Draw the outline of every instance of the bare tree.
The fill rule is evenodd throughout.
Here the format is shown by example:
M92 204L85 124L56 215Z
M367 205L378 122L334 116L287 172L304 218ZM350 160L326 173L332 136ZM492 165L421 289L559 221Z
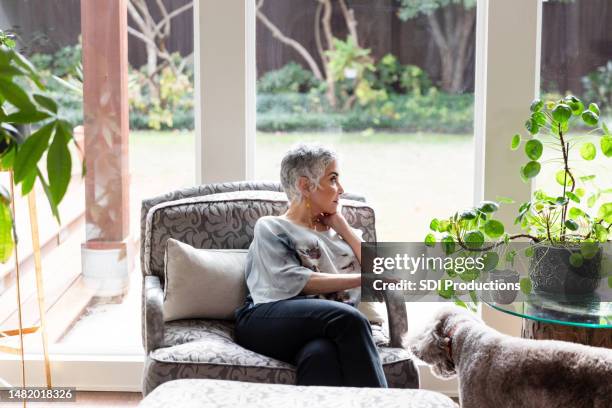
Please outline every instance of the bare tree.
M335 80L329 69L330 59L328 52L334 49L332 22L333 7L332 0L314 0L319 3L316 11L314 25L314 32L317 49L318 54L323 66L323 72L320 68L312 54L301 44L284 33L266 16L262 10L264 0L258 0L257 5L257 17L272 34L276 38L284 44L291 47L303 58L315 77L320 80L325 80L327 84L327 89L326 96L330 106L335 107L337 104L335 87ZM348 35L354 39L356 45L358 45L357 22L355 18L353 10L349 8L344 0L336 0L338 2L348 30ZM321 28L322 28L324 40L321 35Z
M181 59L180 64L174 61L166 46L166 42L171 33L171 27L172 19L193 8L193 0L173 10L169 10L162 0L154 0L161 16L158 22L154 19L148 0L129 0L128 5L128 12L136 27L128 26L128 33L142 41L145 45L147 58L147 74L150 79L160 70L165 66L169 66L173 70L175 74L181 73L187 64L193 57L193 53ZM158 62L162 60L162 65Z

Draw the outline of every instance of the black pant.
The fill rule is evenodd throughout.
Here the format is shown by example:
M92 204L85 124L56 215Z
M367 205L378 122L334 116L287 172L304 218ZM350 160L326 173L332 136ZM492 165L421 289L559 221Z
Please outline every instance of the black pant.
M256 352L297 366L297 385L317 385L371 387L387 387L382 365L373 339L370 325L366 317L354 307L340 302L299 296L290 299L254 305L248 301L244 306L236 311L236 342L242 346Z

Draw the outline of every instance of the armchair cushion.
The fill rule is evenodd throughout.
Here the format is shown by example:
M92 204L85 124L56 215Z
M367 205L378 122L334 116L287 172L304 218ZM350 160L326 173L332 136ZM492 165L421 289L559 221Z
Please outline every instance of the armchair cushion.
M162 383L172 379L183 378L222 378L242 381L295 384L295 367L291 365L246 349L234 342L234 323L226 320L189 319L172 321L165 324L164 337L164 347L152 351L147 359L145 367L144 390L145 395ZM379 328L373 325L373 332L385 373L390 387L418 387L418 377L410 352L404 349L387 347L388 340Z
M169 237L166 252L163 315L166 322L172 320L194 318L225 319L233 319L234 312L244 301L247 290L244 278L247 250L237 249L198 249Z

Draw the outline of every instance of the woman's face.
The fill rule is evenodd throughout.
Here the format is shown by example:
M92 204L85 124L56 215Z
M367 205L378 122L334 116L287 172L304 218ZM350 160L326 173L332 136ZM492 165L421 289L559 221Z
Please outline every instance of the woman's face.
M326 167L325 172L320 181L320 187L310 192L311 210L313 214L323 213L330 214L336 213L340 196L345 191L339 181L339 170L337 166L337 162L334 160Z

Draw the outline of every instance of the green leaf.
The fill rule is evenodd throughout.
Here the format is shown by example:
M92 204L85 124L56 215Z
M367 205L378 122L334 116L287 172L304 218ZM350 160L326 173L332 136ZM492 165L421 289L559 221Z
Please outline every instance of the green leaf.
M471 210L466 210L460 213L460 219L465 220L472 220L477 218L477 214L474 210L470 209Z
M430 222L430 227L429 225L430 230L434 231L438 231L437 230L439 226L439 220L435 218Z
M538 175L541 169L541 166L539 162L535 161L529 161L525 166L521 168L521 172L525 179L529 179L534 177Z
M40 170L37 167L37 174L42 186L50 206L53 215L61 226L61 221L59 213L57 206L53 200L51 192L49 186L43 176Z
M447 235L441 240L442 246L444 250L446 255L452 254L455 250L455 243L454 239L450 236Z
M584 260L583 256L579 253L572 253L569 258L569 263L576 268L582 267Z
M519 147L521 142L521 138L520 134L516 134L512 137L511 144L511 150L517 150Z
M575 194L579 197L581 198L584 197L585 193L585 191L584 189L579 187L575 189Z
M533 139L528 141L525 145L525 152L528 157L532 160L538 160L542 155L543 149L543 145L540 141L536 139Z
M567 191L566 194L567 197L571 200L577 203L580 203L580 198L575 194L569 191Z
M534 255L534 248L531 246L524 250L524 253L526 257L533 257Z
M565 225L569 230L574 231L578 230L579 226L574 220L570 219L569 219L565 221Z
M590 126L595 126L598 124L599 120L599 116L593 112L589 110L585 110L582 114L581 116L584 123Z
M51 135L52 135L56 125L53 122L42 127L35 132L31 134L19 148L14 161L14 173L15 183L17 184L31 171L36 168L36 165L44 153L47 149Z
M572 109L572 113L578 116L583 111L584 107L583 103L578 99L574 96L569 96L565 98L565 99L568 105Z
M583 159L589 161L593 160L596 156L596 148L594 144L590 142L587 142L582 145L580 149L580 154Z
M471 249L475 249L479 248L483 245L484 241L484 236L481 231L476 230L472 230L468 232L467 232L464 237L464 241L466 246Z
M49 178L49 189L53 200L56 205L59 205L68 187L71 176L72 166L70 152L67 146L69 140L60 126L58 127L48 152L47 159L47 171Z
M598 244L593 242L583 242L580 246L580 253L584 259L591 259L595 257L598 253L600 250L600 248Z
M491 238L495 239L496 238L500 237L504 232L505 231L504 226L500 221L496 220L489 220L485 223L484 228L485 234Z
M542 100L538 99L537 99L533 101L530 107L531 112L538 112L542 110L544 104Z
M499 255L495 252L486 252L483 256L483 267L482 271L486 272L487 271L491 271L497 268L499 261Z
M598 218L603 219L606 223L611 224L612 222L612 202L608 202L601 205L598 212Z
M34 110L21 110L8 115L3 120L7 122L18 124L27 124L39 122L50 117L48 113L43 112Z
M522 292L526 295L528 295L531 293L532 289L532 284L529 278L525 277L526 278L522 278L519 283L521 292Z
M449 285L448 289L444 290L446 280L442 280L441 283L440 288L438 291L439 296L443 298L448 299L452 298L455 292L452 285Z
M0 263L6 263L11 257L13 251L14 243L12 234L13 222L11 215L10 208L8 204L3 201L0 201Z
M436 239L434 235L430 233L425 237L425 238L424 242L426 246L432 247L435 246L436 242Z
M607 158L612 157L612 136L608 135L605 135L601 137L600 146L603 153Z
M600 196L596 193L597 194L593 194L587 198L587 206L590 208L592 208L595 204L597 200L598 200Z
M575 207L571 207L568 213L570 219L577 219L587 215L580 209Z
M567 175L565 171L565 170L562 169L557 172L555 176L555 181L562 186L565 184L566 186L571 187L572 185L572 180L568 173Z
M504 204L511 204L516 203L514 202L516 201L511 198L503 196L496 196L496 199L499 203Z
M485 213L492 213L498 210L499 209L499 205L495 202L491 201L482 201L479 206L479 210Z
M52 99L43 95L38 94L34 94L33 96L35 101L44 108L51 112L55 114L57 114L58 110L58 106L56 102Z
M595 103L590 103L588 107L588 110L592 112L596 115L599 116L600 114L600 110L597 104Z
M9 102L19 110L24 111L35 111L36 109L30 97L26 91L20 86L9 80L0 77L0 87L1 93L8 102Z
M554 120L559 123L564 123L568 121L572 114L572 110L571 107L566 104L561 103L556 105L556 106L552 111L552 115Z
M33 168L24 178L21 185L22 185L22 196L26 196L32 189L35 183L36 179L37 173L35 168Z
M579 177L580 180L584 182L591 181L595 179L596 177L596 175L589 175L587 176L583 176Z
M525 123L525 127L531 135L533 135L537 134L540 128L540 127L537 122L530 118Z

